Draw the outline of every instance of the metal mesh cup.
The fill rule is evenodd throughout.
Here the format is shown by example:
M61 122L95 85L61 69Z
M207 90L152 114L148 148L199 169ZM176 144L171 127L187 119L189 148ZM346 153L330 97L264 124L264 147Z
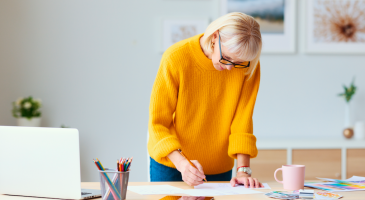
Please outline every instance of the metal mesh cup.
M105 171L103 171L99 170L100 179L100 183L102 198L104 200L125 200L126 198L127 189L129 177L129 171L125 172L122 172L111 169L106 168Z

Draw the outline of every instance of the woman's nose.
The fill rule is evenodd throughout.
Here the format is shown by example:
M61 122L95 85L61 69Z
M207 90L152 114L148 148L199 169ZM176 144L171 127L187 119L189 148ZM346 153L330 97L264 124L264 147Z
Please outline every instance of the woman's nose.
M227 70L231 70L232 69L232 65L226 65Z

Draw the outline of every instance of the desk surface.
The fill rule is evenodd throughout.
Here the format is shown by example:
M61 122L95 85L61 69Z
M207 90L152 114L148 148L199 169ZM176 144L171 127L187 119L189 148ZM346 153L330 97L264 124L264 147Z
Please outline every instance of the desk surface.
M265 190L261 189L260 191L265 192L261 194L236 195L220 196L215 197L215 200L240 200L244 199L257 200L261 199L266 200L273 199L267 197L263 194L267 192L275 190L279 190L283 191L282 184L275 182L267 182L271 188L271 190ZM190 189L194 188L189 186L183 182L130 182L129 185L166 185L166 184L184 189ZM127 194L127 200L157 200L167 195L140 195L134 192L128 191ZM352 192L334 192L343 195L343 200L365 200L365 191L356 191ZM0 200L39 200L40 198L23 197L17 196L12 196L0 195ZM99 182L82 182L82 188L89 189L100 189ZM319 189L315 191L320 191ZM96 199L101 199L100 197ZM46 198L41 198L44 199Z

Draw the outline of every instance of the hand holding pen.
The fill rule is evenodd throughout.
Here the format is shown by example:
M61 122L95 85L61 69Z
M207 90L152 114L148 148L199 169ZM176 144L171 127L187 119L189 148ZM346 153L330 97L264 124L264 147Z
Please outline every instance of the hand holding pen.
M203 179L206 181L204 173L203 168L200 163L196 160L189 161L191 160L186 157L186 156L179 148L178 150L174 152L173 158L171 157L175 161L173 161L177 169L177 170L181 172L183 181L187 183L188 185L193 186L199 185L203 183ZM174 158L179 157L178 159L174 159Z

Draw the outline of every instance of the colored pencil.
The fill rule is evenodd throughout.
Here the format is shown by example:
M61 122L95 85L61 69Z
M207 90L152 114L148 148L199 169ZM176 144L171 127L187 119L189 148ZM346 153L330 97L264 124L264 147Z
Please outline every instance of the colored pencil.
M109 186L105 194L105 198L108 199L112 195L114 199L120 199L121 195L117 189L116 186L119 178L121 174L115 174L112 180L110 178L106 172L101 172L102 177L104 178L107 185ZM125 158L121 157L120 159L117 159L117 167L116 171L122 172L126 172L130 169L132 161L133 161L133 157L128 158L130 157ZM93 158L94 163L99 170L101 171L105 171L105 169L102 164L98 158L94 159ZM122 187L122 183L120 183L120 187Z
M120 199L120 193L119 195L118 191L115 186L112 182L107 174L108 173L102 173L102 174L106 181L109 186L110 189L111 187L111 191L112 193L114 198L116 199ZM104 168L98 159L96 159L97 161L94 160L94 162L98 168L99 170L104 171L106 170Z
M127 158L124 163L124 171L126 171L126 169L129 158Z
M116 167L117 171L121 171L120 170L119 166L120 168L119 161L117 158L117 169Z
M123 158L122 165L122 171L125 171L125 166L126 158Z
M127 166L126 172L127 170L128 172L133 159L133 157L131 157L131 158Z
M109 186L106 192L106 196L105 194L106 198L104 198L104 200L108 200L110 195L111 195L111 190ZM116 185L117 184L119 175L117 174L115 174L113 178L113 184Z
M105 171L104 167L103 166L98 158L96 158L97 161L100 165L103 171Z
M127 168L127 171L129 171L131 164L131 162L130 162Z
M108 181L108 178L106 177L106 173L101 173L104 178L106 181L110 189L111 188L113 187L111 186L109 181L111 180ZM112 190L112 194L115 200L116 198L117 200L118 196L115 192L116 191ZM93 160L96 166L99 170L103 170L100 168L100 165L98 165L97 161Z
M106 179L108 183L109 181L109 187L113 194L113 191L115 191L117 196L120 197L120 195L117 189L110 179L108 175L106 174L108 173L104 173L107 179ZM105 170L99 159L97 159L97 164L99 164L101 169L104 171L105 171Z

